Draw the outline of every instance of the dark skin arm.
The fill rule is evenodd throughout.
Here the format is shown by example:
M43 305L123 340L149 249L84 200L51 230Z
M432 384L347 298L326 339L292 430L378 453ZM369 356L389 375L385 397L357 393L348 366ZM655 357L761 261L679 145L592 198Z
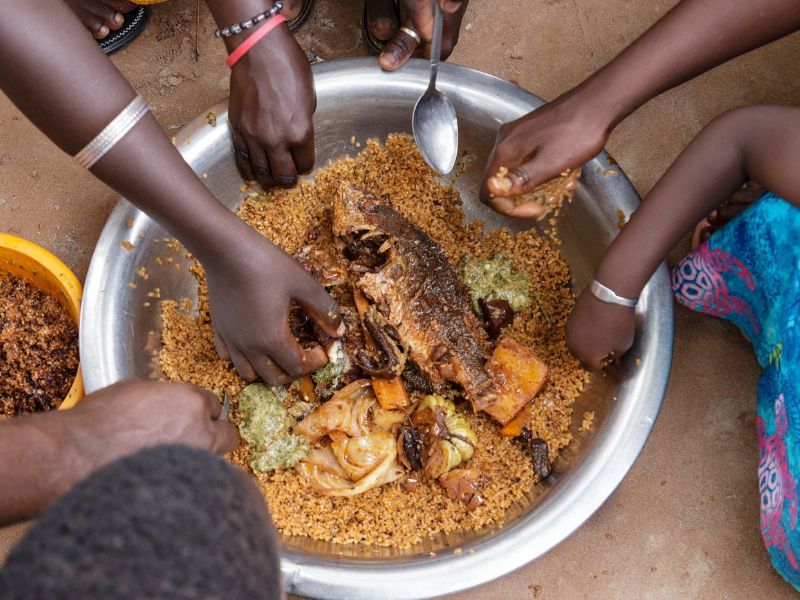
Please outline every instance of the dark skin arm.
M269 383L286 383L327 363L323 349L302 350L287 326L291 302L297 302L326 331L335 336L340 324L337 304L291 257L262 237L213 198L158 127L155 119L149 114L93 167L92 173L133 202L173 234L200 260L205 268L218 350L223 358L230 358L244 379L253 380L258 374ZM13 58L0 63L0 87L27 117L65 151L72 155L92 139L134 98L134 92L63 2L36 0L22 3L0 0L0 9L5 9L6 17L0 20L0 51ZM44 43L30 45L28 31L40 30Z
M716 119L689 145L651 192L610 247L597 270L596 279L623 297L637 298L655 270L681 238L704 216L752 179L786 200L800 207L800 109L792 107L758 106L733 110ZM635 310L598 301L587 289L583 291L567 324L567 344L588 370L598 369L609 355L619 357L629 349L633 341Z
M25 416L0 422L0 505L0 526L33 518L58 497L90 473L119 458L144 448L167 443L180 443L214 452L221 455L232 451L238 443L238 434L231 424L216 420L220 413L220 402L211 392L190 385L137 381L126 381L87 396L73 409Z
M238 168L247 181L258 181L264 189L275 186L290 187L296 184L298 175L312 170L315 160L314 137L312 118L316 103L310 67L306 55L289 31L285 23L272 31L235 64L231 72L229 114ZM273 0L205 0L219 26L223 27L246 20L273 6ZM224 39L229 54L255 30L251 29Z
M525 217L538 216L542 208L532 204L515 204L508 196L516 196L570 168L577 167L594 157L603 149L611 132L623 119L652 98L730 59L789 34L800 28L800 2L796 0L756 0L732 3L728 0L683 0L651 28L613 60L582 83L536 111L501 127L485 171L480 197L496 210L510 216ZM510 190L506 192L488 182L501 166L509 167Z

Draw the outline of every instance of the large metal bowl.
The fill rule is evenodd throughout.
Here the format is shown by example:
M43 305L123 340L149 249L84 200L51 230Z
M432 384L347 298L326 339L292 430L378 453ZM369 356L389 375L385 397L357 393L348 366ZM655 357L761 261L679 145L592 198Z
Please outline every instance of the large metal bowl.
M663 265L648 285L639 304L636 345L621 364L594 379L576 403L575 441L555 464L555 474L508 511L503 528L439 536L406 550L325 543L298 537L283 537L283 574L289 591L311 597L374 599L424 598L458 591L496 579L543 554L572 533L609 497L633 464L649 435L664 395L671 361L673 322L668 273ZM127 377L150 377L157 373L151 352L158 347L159 318L157 308L143 308L148 290L159 286L163 298L195 297L197 286L187 270L156 268L152 260L164 250L153 242L167 233L123 199L115 208L98 242L87 278L81 329L81 358L88 392ZM350 139L384 138L391 132L410 132L412 106L428 84L428 66L415 60L393 75L381 72L374 59L351 59L318 64L313 67L318 104L315 118L318 165L356 151ZM516 230L535 224L504 219L478 203L475 191L498 127L542 105L541 99L505 81L459 66L442 64L438 85L452 98L459 117L461 148L477 156L455 182L463 197L468 218L486 220L491 228L503 225ZM611 166L605 153L586 165L579 191L559 222L563 254L572 269L577 290L586 283L603 252L618 231L617 209L629 215L639 203L638 195L624 174L603 174ZM224 105L218 108L217 127L208 126L203 114L185 127L175 140L183 156L222 202L234 209L242 199L241 180L235 168ZM596 411L595 426L587 435L576 431L584 409ZM127 287L143 265L150 271L149 286ZM138 247L129 253L119 247L122 240L129 240Z

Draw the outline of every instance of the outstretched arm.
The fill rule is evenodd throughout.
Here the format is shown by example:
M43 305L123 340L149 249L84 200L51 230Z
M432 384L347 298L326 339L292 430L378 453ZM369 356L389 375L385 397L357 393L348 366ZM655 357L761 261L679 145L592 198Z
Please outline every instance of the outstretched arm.
M161 444L183 444L208 450L221 455L232 451L238 443L238 436L234 427L227 422L218 420L221 410L219 400L210 392L191 385L131 380L119 383L87 396L73 409L24 416L0 422L0 526L34 517L55 499L93 471L117 459L141 449Z
M784 199L800 207L800 107L757 106L732 110L716 119L688 146L654 188L610 247L597 270L596 279L623 297L637 298L647 282L668 253L694 225L751 178ZM619 356L628 350L633 341L634 309L602 303L586 290L581 295L567 326L567 342L574 354L590 369L597 369L610 353Z
M206 271L218 349L224 358L231 358L240 374L250 381L258 375L270 383L283 383L323 366L327 360L322 348L304 352L291 334L287 322L291 300L297 302L327 331L335 336L339 323L338 308L330 296L291 258L222 206L204 187L160 129L155 119L149 113L91 169L94 174L150 215L174 235L201 261ZM95 137L134 97L134 91L99 49L91 36L63 2L55 0L0 1L0 53L7 58L0 62L0 87L29 119L66 152L73 154ZM37 31L43 43L31 44L30 31Z
M800 29L800 0L753 0L733 3L728 0L683 0L617 57L582 83L547 105L501 128L484 176L482 198L497 210L513 216L535 216L537 207L529 205L515 206L513 202L499 196L516 196L570 168L581 165L601 151L614 127L639 107L657 95L739 55ZM501 166L509 167L512 185L509 191L489 186L488 180ZM490 200L490 193L498 197Z

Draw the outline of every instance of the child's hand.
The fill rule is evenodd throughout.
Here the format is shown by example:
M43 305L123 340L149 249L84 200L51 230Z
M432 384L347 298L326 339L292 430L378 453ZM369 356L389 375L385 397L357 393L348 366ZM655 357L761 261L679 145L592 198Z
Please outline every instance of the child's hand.
M266 382L273 385L284 384L319 369L329 361L321 346L305 351L294 337L288 324L290 305L294 300L328 335L339 337L341 320L337 303L294 259L249 227L243 227L229 249L204 263L217 349L223 359L232 361L241 377L250 382L259 376Z
M609 119L577 95L567 95L501 127L495 141L495 146L486 166L480 192L481 200L500 213L515 217L533 217L540 209L537 205L529 206L514 203L510 198L528 192L538 185L557 176L566 170L578 167L598 154L604 147L610 130ZM512 185L510 190L497 189L489 184L489 180L497 173L500 167L508 167Z
M567 322L566 331L566 339L568 347L574 356L579 359L586 370L594 371L602 368L609 359L618 358L627 352L634 340L635 312L633 308L600 302L587 288L579 297L575 307Z

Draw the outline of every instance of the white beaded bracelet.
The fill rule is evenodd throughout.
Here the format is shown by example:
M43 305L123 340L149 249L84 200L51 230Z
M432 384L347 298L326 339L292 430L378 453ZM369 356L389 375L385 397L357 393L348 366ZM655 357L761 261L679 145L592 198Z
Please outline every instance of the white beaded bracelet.
M142 97L136 96L98 135L81 150L74 155L75 160L84 168L89 169L98 161L135 126L150 108Z

